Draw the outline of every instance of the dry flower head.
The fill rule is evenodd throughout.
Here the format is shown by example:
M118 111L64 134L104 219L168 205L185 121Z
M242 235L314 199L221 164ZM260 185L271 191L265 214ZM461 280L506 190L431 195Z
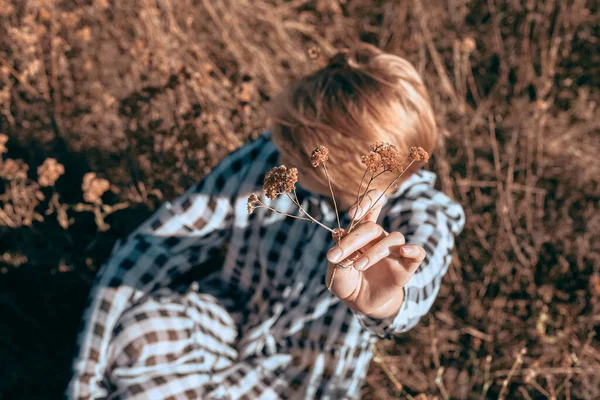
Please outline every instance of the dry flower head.
M288 168L284 165L280 165L280 166L272 168L265 176L263 184L263 189L266 195L270 199L275 199L280 194L287 194L293 191L298 180L298 170L295 168Z
M316 168L317 167L325 162L329 160L329 150L327 147L323 146L319 146L312 152L311 159L311 165Z
M89 172L84 175L82 186L84 201L91 203L100 203L102 195L110 188L110 184L108 180L102 178L98 178L95 173Z
M600 297L600 274L593 274L590 278L589 284L591 295L596 296Z
M260 206L260 201L257 195L253 193L249 196L247 203L247 209L249 214L251 214L254 210Z
M0 154L2 154L6 152L7 151L6 144L8 141L8 136L4 134L0 133Z
M38 175L38 181L41 187L48 187L53 186L60 176L64 174L65 170L63 165L57 162L57 160L53 158L47 158L42 165L38 167L37 171Z
M373 151L370 151L367 155L363 156L361 160L368 170L374 173L381 169L382 169L382 161L381 156L377 153Z
M466 37L461 41L460 46L462 51L468 53L472 53L476 48L476 44L475 40L471 37Z
M420 161L427 163L429 160L429 156L428 152L421 147L412 147L410 148L409 157L410 159L417 162L422 162Z
M9 180L18 179L26 179L29 167L23 160L5 159L0 165L0 175L4 178Z
M321 55L321 51L319 47L312 45L314 46L310 46L307 51L309 59L313 60L317 60L320 56Z
M368 170L374 173L377 172L389 171L398 174L403 173L402 162L402 158L398 149L393 144L378 141L373 144L371 150L367 155L362 157L362 162Z

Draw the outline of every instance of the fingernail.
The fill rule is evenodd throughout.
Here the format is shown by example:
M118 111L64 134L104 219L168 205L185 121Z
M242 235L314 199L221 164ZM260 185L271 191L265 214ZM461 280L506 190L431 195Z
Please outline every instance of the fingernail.
M357 270L361 271L367 266L368 262L368 258L367 257L363 257L358 260L354 262L354 266Z
M411 257L416 255L415 249L411 248L413 247L408 247L406 246L401 248L402 252L403 255L407 257Z
M328 260L332 262L337 262L341 258L343 253L341 249L337 247L334 248L328 252Z

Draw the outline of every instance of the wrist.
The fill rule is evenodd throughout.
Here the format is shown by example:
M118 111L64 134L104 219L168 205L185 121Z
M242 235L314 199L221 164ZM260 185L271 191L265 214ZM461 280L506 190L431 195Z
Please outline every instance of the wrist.
M367 314L370 318L381 319L393 318L397 316L404 302L405 294L404 286L402 287L398 294L391 298L379 308L376 312Z

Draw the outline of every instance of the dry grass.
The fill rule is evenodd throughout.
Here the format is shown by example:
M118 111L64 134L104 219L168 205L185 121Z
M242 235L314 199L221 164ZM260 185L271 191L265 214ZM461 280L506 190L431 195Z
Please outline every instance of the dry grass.
M206 173L223 155L259 133L265 125L263 105L282 85L320 64L315 45L324 56L358 38L409 58L426 78L442 128L449 134L446 146L434 156L433 168L441 175L441 188L461 201L467 213L467 229L458 241L454 266L449 272L433 311L416 329L395 341L380 344L382 364L373 363L364 392L365 399L408 398L543 398L592 399L600 397L600 345L596 336L600 323L600 167L599 116L600 56L598 4L591 1L414 0L405 2L354 0L181 0L175 3L167 0L0 0L0 131L9 137L0 176L0 355L0 398L57 398L66 385L76 331L91 281L114 241L135 227L165 198L172 198ZM55 185L46 185L56 176L37 171L47 158L54 158L65 168ZM85 173L87 177L86 197L81 189ZM49 161L56 175L61 169Z

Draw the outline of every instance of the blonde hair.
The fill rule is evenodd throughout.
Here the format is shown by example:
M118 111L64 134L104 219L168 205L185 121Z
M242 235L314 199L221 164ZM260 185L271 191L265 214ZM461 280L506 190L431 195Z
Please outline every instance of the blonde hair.
M271 129L276 146L296 159L292 160L299 165L307 165L312 151L319 145L324 145L331 149L331 160L328 167L334 183L359 181L365 169L360 162L360 156L367 153L371 144L376 141L388 142L396 146L407 157L410 146L421 146L431 154L438 139L434 115L426 89L420 76L411 63L401 57L386 53L369 44L361 43L348 50L337 53L325 67L293 83L273 98L268 107L268 112L272 120ZM407 171L406 177L414 171Z

